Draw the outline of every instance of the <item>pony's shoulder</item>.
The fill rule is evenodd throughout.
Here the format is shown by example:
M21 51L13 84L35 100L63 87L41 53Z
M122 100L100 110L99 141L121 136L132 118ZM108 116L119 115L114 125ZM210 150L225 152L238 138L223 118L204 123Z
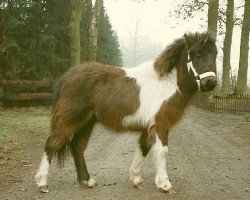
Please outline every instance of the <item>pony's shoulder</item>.
M145 62L139 65L134 67L132 67L128 68L130 67L126 67L122 69L126 72L127 76L135 78L144 77L144 78L155 77L156 74L154 69L153 66L153 61L148 61L146 62Z

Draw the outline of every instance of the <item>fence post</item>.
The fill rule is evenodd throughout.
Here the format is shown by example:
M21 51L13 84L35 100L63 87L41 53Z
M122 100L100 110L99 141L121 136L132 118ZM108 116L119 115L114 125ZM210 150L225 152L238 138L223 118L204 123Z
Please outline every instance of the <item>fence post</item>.
M3 90L1 82L0 84L0 97L4 96L3 95Z
M0 106L3 106L3 87L2 80L0 80Z

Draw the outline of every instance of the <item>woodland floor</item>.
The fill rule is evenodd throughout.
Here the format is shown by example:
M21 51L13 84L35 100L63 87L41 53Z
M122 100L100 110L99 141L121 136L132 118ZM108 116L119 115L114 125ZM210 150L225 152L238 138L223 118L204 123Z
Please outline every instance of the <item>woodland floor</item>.
M169 141L168 173L175 190L177 194L160 193L153 182L155 172L151 153L147 158L142 170L142 176L144 180L144 189L134 189L128 178L128 170L132 161L138 136L134 134L123 134L111 133L100 126L96 127L86 152L86 159L90 175L98 182L99 187L94 189L80 188L76 181L76 174L72 159L67 160L65 168L57 169L56 158L52 164L49 176L50 193L46 194L40 193L34 181L34 177L42 156L44 143L48 135L50 108L21 108L15 109L0 110L0 199L8 200L27 199L48 199L55 200L70 199L74 200L83 199L93 200L98 199L106 200L137 199L149 200L154 199L170 199L199 200L204 199L219 200L250 199L250 122L246 122L244 116L240 116L207 112L194 108L190 108L183 119L171 132Z

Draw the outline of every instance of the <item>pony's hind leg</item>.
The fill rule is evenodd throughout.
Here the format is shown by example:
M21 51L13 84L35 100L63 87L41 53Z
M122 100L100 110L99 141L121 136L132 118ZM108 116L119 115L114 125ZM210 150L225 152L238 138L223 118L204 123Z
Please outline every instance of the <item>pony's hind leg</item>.
M42 192L47 193L49 192L48 185L48 180L47 182L49 170L51 163L53 157L55 153L63 149L65 150L66 148L65 143L65 139L63 134L57 136L53 134L51 134L48 138L45 144L44 154L43 155L40 165L35 177L36 184L37 184L41 191Z
M95 121L94 116L89 122L80 128L74 135L70 143L71 150L74 158L77 174L78 181L80 184L80 186L87 186L91 188L97 187L97 184L94 179L91 178L88 172L84 156L84 152L86 148L92 131L95 124Z
M137 148L135 153L133 161L129 171L130 175L130 179L132 182L135 188L137 188L142 189L143 187L142 182L143 182L140 174L142 165L143 165L144 161L144 157L140 148Z
M142 165L143 165L145 158L149 152L151 148L153 143L153 139L151 136L150 132L149 132L145 130L142 133L139 140L139 148L137 148L135 154L134 159L130 168L130 179L135 187L141 189L143 188L141 175L140 174Z
M49 174L49 169L51 161L51 158L49 161L49 158L46 152L45 152L42 158L42 160L38 171L35 177L36 183L40 189L42 191L40 192L48 193L49 191L47 182L48 172Z
M68 146L70 140L80 127L87 123L92 115L91 112L84 112L72 110L68 115L63 112L59 113L60 109L56 114L52 115L51 126L51 133L46 142L45 147L45 151L38 171L35 177L36 182L38 186L42 192L49 192L48 187L47 179L52 158L56 153L57 155L58 161L60 165L64 165L64 159L67 154ZM84 115L78 114L80 113L84 113Z
M70 129L64 129L61 134L56 134L52 133L48 138L45 144L45 148L43 156L38 170L35 177L36 184L37 184L41 191L42 192L47 193L49 192L47 179L48 177L49 170L51 163L53 157L55 153L58 153L63 151L61 150L66 150L67 136L67 135L63 133L66 132Z

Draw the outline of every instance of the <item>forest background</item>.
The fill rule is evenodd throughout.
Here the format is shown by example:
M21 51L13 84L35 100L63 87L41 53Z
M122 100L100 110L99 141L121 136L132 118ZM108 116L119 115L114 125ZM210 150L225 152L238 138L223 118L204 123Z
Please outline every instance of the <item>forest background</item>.
M165 47L175 39L182 36L186 32L199 32L208 31L216 37L219 50L217 62L220 85L218 90L224 94L233 93L249 93L249 58L250 0L241 0L237 1L231 0L192 0L188 1L180 0L98 0L94 1L88 0L9 0L0 0L0 78L15 80L19 79L38 80L54 80L70 67L78 63L92 60L111 65L132 67L145 61L154 59Z

